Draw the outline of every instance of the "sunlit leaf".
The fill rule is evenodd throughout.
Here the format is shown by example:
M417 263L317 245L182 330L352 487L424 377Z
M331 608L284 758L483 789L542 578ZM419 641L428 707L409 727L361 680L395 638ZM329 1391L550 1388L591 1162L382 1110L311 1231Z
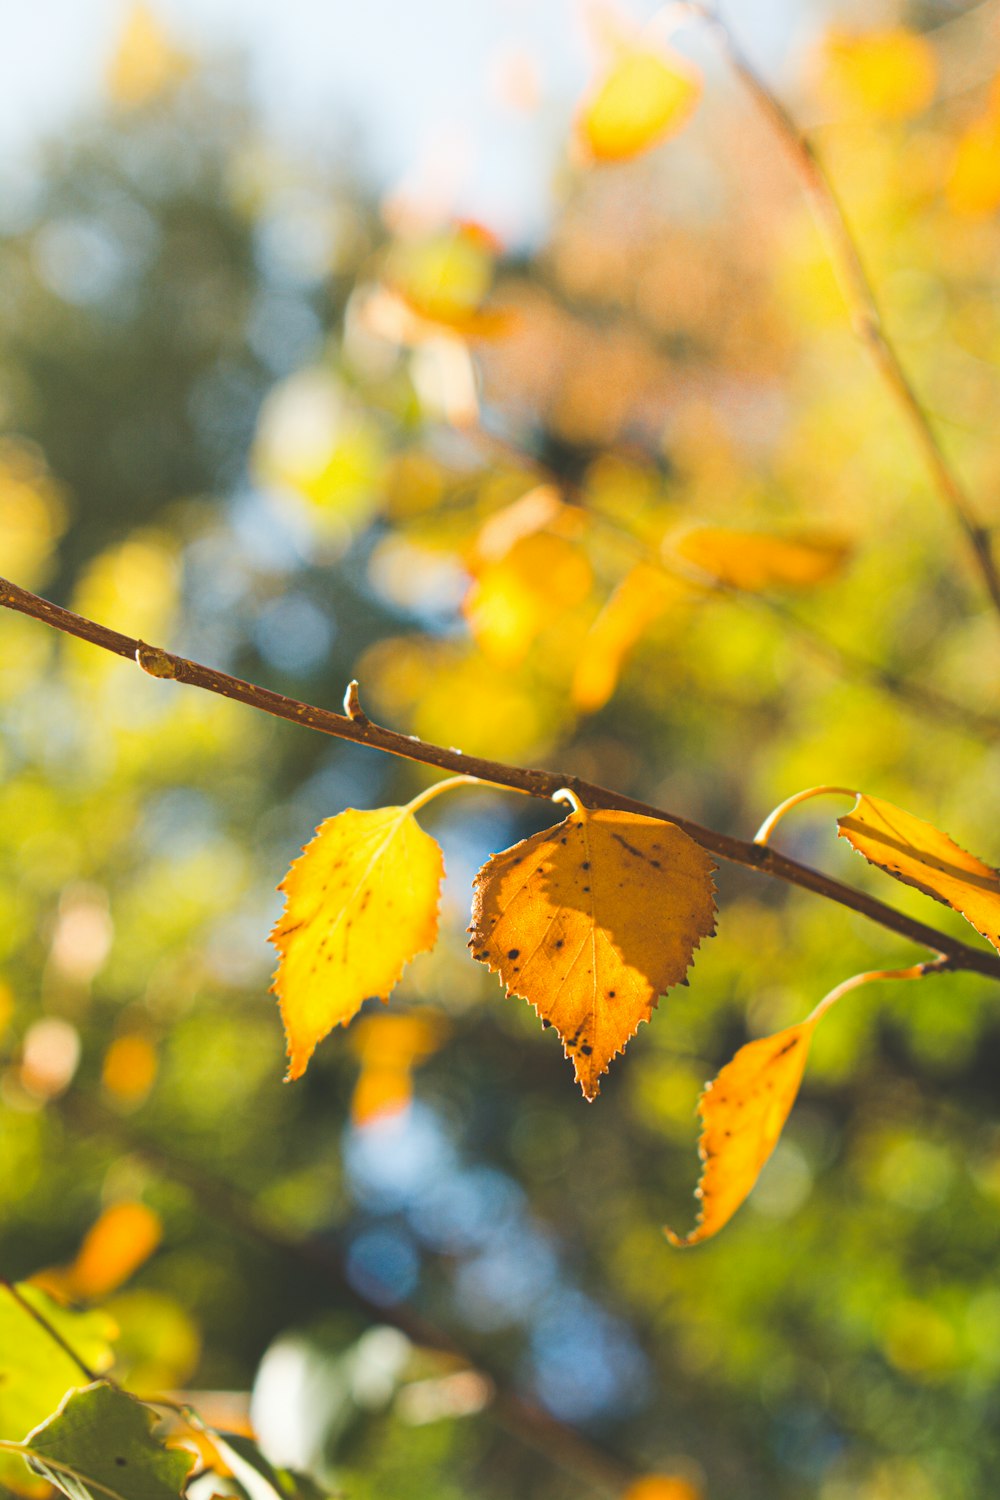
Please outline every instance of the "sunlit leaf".
M861 794L851 812L838 819L839 831L869 862L962 914L995 947L1000 949L1000 872L965 851L943 832L886 801Z
M577 135L585 151L594 161L618 161L633 157L679 131L687 122L700 97L701 81L696 69L677 53L624 45L583 104L577 122Z
M851 546L841 537L818 535L780 535L713 527L703 527L690 531L672 543L672 551L722 584L752 592L776 588L806 588L825 582L843 570L851 554Z
M168 1449L152 1435L158 1415L149 1407L107 1382L97 1382L68 1395L58 1412L30 1433L27 1440L32 1452L32 1464L51 1483L74 1500L178 1500L195 1460L191 1453Z
M49 1333L0 1285L0 1438L19 1441L57 1407L68 1389L86 1383L79 1365L53 1341ZM38 1288L22 1283L17 1290L52 1325L91 1370L103 1373L113 1362L111 1342L117 1332L113 1320L103 1311L76 1312L62 1307ZM19 1490L37 1489L20 1458L0 1454L0 1483Z
M659 995L683 979L701 939L714 933L713 863L704 850L673 824L624 812L580 810L558 825L493 856L476 876L470 946L475 957L500 974L509 993L528 999L544 1022L556 1026L585 1097L593 1099L609 1063L651 1013Z
M368 996L387 999L407 963L417 954L432 947L436 939L443 861L439 845L417 825L408 805L362 811L351 808L321 824L278 888L287 896L284 912L269 936L281 954L273 988L279 999L289 1050L289 1079L301 1076L316 1045L337 1025L348 1024Z
M724 1226L746 1199L775 1146L797 1096L817 1018L812 1019L742 1047L703 1093L698 1106L704 1128L698 1146L704 1166L696 1195L702 1201L695 1230L681 1237L668 1227L665 1231L672 1245L689 1246L708 1239Z
M905 118L924 110L933 99L937 81L937 62L933 48L923 36L899 25L855 34L835 31L827 39L824 50L825 84L827 91L839 104L871 116L887 119Z

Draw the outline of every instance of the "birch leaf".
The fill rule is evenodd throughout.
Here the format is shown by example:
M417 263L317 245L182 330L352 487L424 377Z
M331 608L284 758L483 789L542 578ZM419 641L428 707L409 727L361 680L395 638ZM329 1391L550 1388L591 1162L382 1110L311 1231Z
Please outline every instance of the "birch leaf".
M579 810L553 829L544 831L491 858L475 878L471 946L474 956L500 975L509 993L527 999L545 1023L556 1027L586 1099L597 1097L600 1077L655 1006L659 995L683 979L701 939L714 934L713 862L705 851L674 824L625 812Z
M56 1413L27 1436L32 1466L72 1500L178 1500L196 1458L187 1451L170 1451L151 1433L158 1420L155 1410L106 1382L97 1382L69 1394Z
M316 1045L337 1025L347 1025L368 996L386 1000L409 960L434 946L437 934L440 887L444 871L440 846L417 825L409 805L372 810L349 809L321 824L278 888L286 895L285 911L269 936L281 955L272 989L278 996L288 1044L290 1080L301 1076Z
M702 1200L696 1227L686 1236L679 1236L670 1228L664 1229L669 1241L677 1247L691 1246L709 1238L722 1228L746 1199L774 1149L798 1093L817 1017L812 1017L799 1024L743 1046L702 1094L698 1108L704 1126L698 1147L704 1166L695 1196Z
M852 811L838 820L839 833L872 864L962 914L994 947L1000 950L1000 872L967 852L939 829L886 801L860 794Z

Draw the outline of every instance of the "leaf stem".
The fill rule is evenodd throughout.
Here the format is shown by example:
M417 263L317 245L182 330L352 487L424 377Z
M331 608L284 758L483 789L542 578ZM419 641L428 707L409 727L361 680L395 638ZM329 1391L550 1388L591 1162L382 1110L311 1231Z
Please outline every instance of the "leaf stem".
M855 333L869 351L880 374L907 423L942 502L949 509L965 537L980 578L994 609L1000 616L1000 578L988 528L979 520L970 497L947 457L885 327L883 314L856 240L838 196L817 151L787 109L750 63L712 0L691 0L690 11L704 20L716 36L730 64L764 119L768 122L790 160L824 234Z
M761 825L754 837L753 843L762 847L767 845L775 828L788 811L800 803L820 795L843 795L856 798L858 794L855 790L833 785L819 785L801 791L791 796L774 808Z
M919 980L931 973L941 972L952 966L946 956L942 955L938 959L899 969L888 969L868 971L854 975L838 984L820 1000L803 1024L815 1023L845 994L867 983L884 980Z
M411 800L407 805L406 811L413 814L440 795L464 785L474 785L478 786L489 785L479 777L467 774L460 774L436 783L427 788Z
M387 753L549 800L557 790L568 788L589 808L619 809L673 823L708 851L726 861L810 891L840 905L925 948L951 958L950 967L1000 979L1000 955L973 946L911 918L886 903L772 849L700 825L681 816L563 772L513 766L433 744L380 726L366 718L363 722L291 698L165 651L176 681L192 685L297 724ZM0 607L12 609L134 662L138 641L44 599L0 577Z

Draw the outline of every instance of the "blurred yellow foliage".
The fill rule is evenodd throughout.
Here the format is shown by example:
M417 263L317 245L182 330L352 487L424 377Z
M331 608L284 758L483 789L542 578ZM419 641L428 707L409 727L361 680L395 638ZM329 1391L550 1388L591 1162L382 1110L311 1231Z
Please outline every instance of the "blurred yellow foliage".
M259 482L303 499L317 512L327 513L332 521L351 529L368 521L377 508L384 458L379 432L374 422L354 403L335 376L321 369L301 371L274 389L262 406L252 456L252 467Z
M44 581L52 551L66 525L65 506L59 487L52 478L37 450L31 445L12 437L0 438L0 534L3 540L3 571L23 586L34 588Z
M689 1480L680 1477L657 1474L650 1474L640 1478L630 1485L622 1495L621 1500L703 1500L703 1491Z
M447 1024L441 1016L429 1011L416 1011L400 1014L363 1016L351 1033L351 1044L362 1065L352 1097L351 1110L354 1123L362 1125L405 1109L412 1098L412 1070L441 1046L447 1035Z
M137 1106L147 1097L155 1081L158 1065L156 1050L146 1037L136 1033L130 1033L118 1037L109 1046L104 1058L102 1073L103 1086L119 1103L130 1106Z
M585 155L595 162L623 161L633 157L679 131L688 122L701 94L701 79L693 66L677 53L638 46L623 46L583 103L576 124L576 135Z
M106 75L108 91L114 101L127 107L141 106L162 94L189 74L193 65L190 56L177 48L148 5L139 3L131 6Z
M843 538L827 535L776 535L755 532L706 527L689 531L666 548L723 584L751 592L779 588L808 588L833 578L843 570L850 556L851 548Z
M519 539L503 557L482 567L462 606L475 640L487 658L502 666L514 666L524 659L548 618L579 607L589 596L593 576L589 561L576 544L566 538L541 532Z
M938 69L935 51L924 37L903 27L878 28L858 35L834 29L828 36L823 49L823 83L828 96L837 107L880 119L904 119L919 113L931 103L936 90Z
M84 571L74 593L73 607L81 613L148 641L162 641L169 633L176 603L179 578L175 546L161 533L138 532L120 545L110 548L93 560ZM115 659L94 663L94 653L83 650L78 655L91 672L104 669Z
M968 127L957 142L947 187L947 197L950 207L957 212L974 216L993 214L1000 206L1000 78L992 88L986 111Z
M501 332L508 322L503 314L483 309L492 286L498 244L489 231L476 224L464 222L431 234L396 239L385 258L384 273L387 283L419 318L465 333L486 336Z
M34 1278L35 1283L51 1294L77 1301L91 1301L103 1298L119 1288L155 1251L162 1239L162 1225L158 1215L144 1204L136 1201L122 1201L107 1208L87 1232L75 1260L68 1266L49 1269Z
M594 712L603 706L614 693L625 658L649 627L672 603L688 596L689 592L681 582L670 579L662 570L641 563L626 575L610 597L583 640L572 683L572 697L575 705L584 712Z

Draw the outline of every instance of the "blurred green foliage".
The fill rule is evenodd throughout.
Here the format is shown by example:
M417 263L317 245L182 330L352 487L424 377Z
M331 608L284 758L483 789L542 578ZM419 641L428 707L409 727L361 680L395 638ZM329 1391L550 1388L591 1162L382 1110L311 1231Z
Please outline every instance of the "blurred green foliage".
M441 944L408 971L392 1010L435 1015L435 1044L402 1063L371 1033L334 1035L298 1085L286 1088L267 937L281 874L323 816L413 795L426 773L169 683L7 613L0 621L0 1270L12 1278L67 1264L109 1203L144 1201L163 1222L163 1243L108 1304L121 1329L119 1371L134 1386L254 1393L252 1417L273 1462L317 1469L353 1500L580 1496L584 1483L491 1422L489 1390L450 1359L414 1347L370 1308L413 1306L530 1398L643 1469L688 1475L714 1500L981 1500L996 1470L1000 1324L994 1253L1000 1224L999 1027L990 983L964 974L852 994L819 1031L802 1099L755 1194L717 1243L685 1255L668 1250L659 1226L693 1216L697 1091L742 1042L801 1018L830 986L857 969L914 961L908 945L813 897L722 869L719 936L585 1107L552 1036L467 959L464 930L470 878L485 855L551 820L547 808L475 792L427 810L449 864ZM773 803L813 782L844 782L893 799L992 859L1000 804L997 740L928 713L814 644L816 630L883 669L989 712L1000 658L996 622L888 398L853 338L821 242L765 128L720 79L689 132L652 157L589 175L567 166L549 239L515 255L479 232L381 212L346 172L290 157L263 136L237 67L206 63L127 109L117 106L48 149L0 244L0 514L3 572L113 627L314 702L336 704L353 676L373 717L466 751L550 764L746 837ZM986 76L968 82L968 48L930 37L943 65L935 102L831 111L820 136L915 382L977 496L997 489L998 219L954 177L967 133L989 119ZM616 690L593 714L574 706L573 683L600 612L632 567L693 524L837 531L854 546L849 571L778 609L676 583L623 658ZM957 933L959 918L879 879L835 840L828 808L817 803L782 826L782 847ZM367 1308L245 1223L251 1207L261 1220L334 1248ZM508 507L541 485L563 490L561 521L512 546Z

